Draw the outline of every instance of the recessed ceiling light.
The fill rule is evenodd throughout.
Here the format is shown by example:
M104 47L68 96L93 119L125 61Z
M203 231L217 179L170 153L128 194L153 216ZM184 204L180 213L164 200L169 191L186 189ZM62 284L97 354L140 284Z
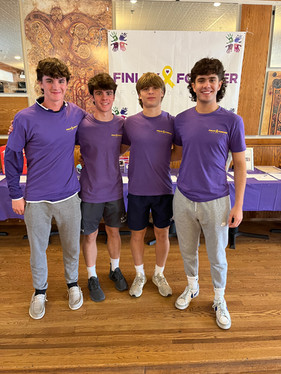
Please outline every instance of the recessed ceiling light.
M213 4L215 7L218 7L222 4L220 2L216 2Z
M20 60L21 58L21 56L15 56L13 57L17 60Z
M129 1L133 4L137 3L137 0L131 0Z

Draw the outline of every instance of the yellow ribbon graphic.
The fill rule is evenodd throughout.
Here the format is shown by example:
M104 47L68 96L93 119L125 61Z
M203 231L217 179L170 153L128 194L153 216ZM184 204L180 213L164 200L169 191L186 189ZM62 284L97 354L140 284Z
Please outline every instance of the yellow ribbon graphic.
M171 79L173 72L173 71L171 67L169 66L165 66L162 71L162 74L164 78L164 82L165 84L169 84L171 87L172 88L176 85L171 81L170 77ZM167 72L168 70L168 74Z

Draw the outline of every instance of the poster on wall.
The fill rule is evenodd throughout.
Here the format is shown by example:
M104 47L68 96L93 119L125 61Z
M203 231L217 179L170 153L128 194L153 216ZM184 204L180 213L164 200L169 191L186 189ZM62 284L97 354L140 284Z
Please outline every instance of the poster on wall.
M261 128L260 135L281 135L281 70L277 71L272 71L268 73L267 78L263 116Z
M135 88L137 80L143 73L154 72L160 75L166 84L166 94L163 100L162 109L174 115L196 104L190 100L190 94L187 88L189 73L196 62L205 57L216 58L222 61L226 72L225 76L227 84L226 94L220 105L233 112L237 112L238 100L245 41L245 32L201 32L179 31L140 31L132 30L128 31L114 30L108 30L109 72L114 79L118 86L115 102L114 113L126 116L135 114L141 110Z
M39 87L36 83L36 67L39 60L49 57L55 57L65 62L69 68L71 73L71 77L66 97L67 100L75 103L87 111L91 111L93 107L92 99L88 92L87 82L94 75L101 72L108 71L107 38L107 29L112 28L112 4L110 0L68 0L45 0L40 2L32 0L22 0L22 18L24 21L24 40L26 48L26 53L28 80L29 86L31 89L29 93L31 105L41 93Z

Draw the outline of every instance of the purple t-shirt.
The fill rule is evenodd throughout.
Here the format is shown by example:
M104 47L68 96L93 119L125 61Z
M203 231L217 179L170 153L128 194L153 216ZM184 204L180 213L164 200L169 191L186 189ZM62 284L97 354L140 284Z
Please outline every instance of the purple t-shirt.
M128 186L128 191L130 194L144 196L154 196L159 195L172 194L172 183L170 173L170 169L171 147L173 142L174 128L174 118L166 112L162 111L160 115L156 117L147 117L141 112L126 119L124 127L123 143L130 146L130 157L128 175L129 179Z
M100 121L88 114L80 124L77 134L77 143L80 144L80 151L84 161L85 165L82 170L80 179L81 189L80 196L82 201L92 203L99 203L117 200L123 197L123 193L122 178L119 163L120 148L122 139L124 119L121 117L114 116L113 120L106 122Z
M20 152L24 147L27 160L27 179L25 193L25 199L28 201L57 201L62 200L78 192L80 188L74 166L74 150L76 133L79 124L85 115L84 111L74 104L68 103L62 107L61 111L55 112L45 109L37 103L25 109L16 114L13 124L14 130L10 135L7 143L7 147L16 152Z
M193 108L185 111L176 116L175 121L175 144L183 147L182 161L180 166L177 184L179 189L184 196L193 201L200 202L209 201L229 195L229 191L225 168L228 152L241 152L246 149L244 133L244 128L243 121L241 117L220 107L216 111L206 114L200 114Z

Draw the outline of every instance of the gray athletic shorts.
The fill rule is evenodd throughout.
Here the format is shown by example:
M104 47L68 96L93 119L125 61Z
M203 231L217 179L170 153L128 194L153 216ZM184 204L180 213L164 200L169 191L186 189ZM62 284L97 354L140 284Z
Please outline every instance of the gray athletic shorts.
M98 229L101 219L103 218L106 225L110 227L122 227L126 222L126 214L123 197L121 199L109 202L101 203L95 203L81 202L81 211L82 215L81 228L83 234L88 235L94 232Z

